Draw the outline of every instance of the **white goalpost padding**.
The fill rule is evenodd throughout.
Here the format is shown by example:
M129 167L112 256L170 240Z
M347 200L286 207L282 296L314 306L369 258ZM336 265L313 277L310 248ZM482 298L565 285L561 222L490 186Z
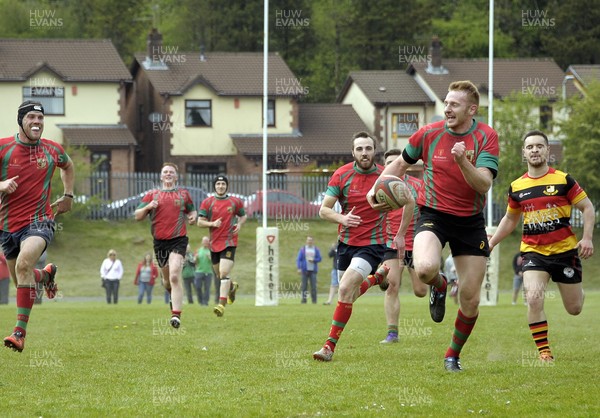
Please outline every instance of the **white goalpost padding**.
M256 277L255 306L278 306L279 272L279 240L277 227L258 227L256 233L256 246L257 250L256 257Z

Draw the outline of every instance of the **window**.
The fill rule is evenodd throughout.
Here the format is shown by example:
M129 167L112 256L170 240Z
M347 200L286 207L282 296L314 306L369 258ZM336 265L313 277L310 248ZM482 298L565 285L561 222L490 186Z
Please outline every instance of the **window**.
M392 133L394 137L403 136L409 136L416 132L419 128L418 117L418 113L393 113L392 116Z
M551 126L553 118L553 111L552 106L546 105L541 105L540 108L540 123L541 129L546 130L551 130Z
M267 126L271 127L275 127L276 126L275 121L275 100L271 99L269 99L267 105Z
M227 172L226 163L190 163L186 164L186 173L193 174L199 174L197 175L206 174L210 174L215 175Z
M211 100L186 100L186 126L212 126L212 105Z
M110 172L111 162L111 151L96 151L91 154L91 161L92 165L96 167L96 171L105 172Z
M64 87L35 87L23 87L23 101L30 100L39 102L43 105L45 115L64 115Z

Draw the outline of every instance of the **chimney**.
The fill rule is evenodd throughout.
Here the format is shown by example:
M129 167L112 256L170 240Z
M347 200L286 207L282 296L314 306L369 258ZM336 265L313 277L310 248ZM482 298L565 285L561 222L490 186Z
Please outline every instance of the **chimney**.
M201 62L205 62L206 61L205 50L205 46L206 45L202 44L200 46L200 60Z
M160 57L162 56L162 34L154 27L151 32L148 36L147 43L147 56L150 61L160 61Z
M442 66L442 44L438 37L434 36L431 43L429 51L429 55L431 56L431 67L438 68Z
M430 60L425 70L428 74L435 74L439 75L448 74L448 70L442 66L442 43L438 37L434 36L432 39L429 51Z

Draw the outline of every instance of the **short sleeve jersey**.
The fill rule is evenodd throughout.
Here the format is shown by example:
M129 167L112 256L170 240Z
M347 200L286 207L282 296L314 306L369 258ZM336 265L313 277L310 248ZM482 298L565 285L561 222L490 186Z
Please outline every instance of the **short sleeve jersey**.
M152 200L157 200L158 204L157 208L151 211L149 215L151 220L151 229L154 239L159 240L167 240L185 236L187 232L187 214L194 211L195 209L192 199L188 191L183 188L178 188L174 189L163 190L157 189L150 191L144 195L138 209L147 206Z
M338 228L338 240L348 245L357 246L363 246L377 244L385 244L387 238L385 228L385 213L373 209L369 204L366 198L366 194L372 187L383 170L383 166L377 165L366 171L362 170L354 163L349 163L335 170L328 184L326 194L337 198L342 208L342 214L347 214L354 208L353 214L360 216L362 221L358 227L347 228L340 224Z
M537 178L530 178L527 173L511 183L508 194L508 205L507 212L515 214L523 214L523 231L520 252L534 252L544 255L560 254L576 248L577 239L571 228L570 221L572 205L576 204L587 197L586 193L570 175L550 167L548 172L544 176Z
M206 218L209 221L214 221L220 218L222 223L219 228L210 227L210 249L214 252L220 252L229 247L237 247L238 239L238 235L232 233L238 221L238 217L246 216L242 200L232 196L227 195L224 197L210 196L203 201L197 216Z
M408 163L413 164L422 159L424 167L424 186L419 194L417 204L446 213L458 216L469 216L480 213L484 208L486 201L486 195L477 192L467 184L458 165L454 160L451 150L455 143L464 141L466 148L466 156L469 162L477 168L484 167L489 168L495 178L497 174L499 150L497 133L487 125L473 120L473 125L468 132L461 134L454 133L446 126L446 121L440 121L424 126L409 138L409 143L403 153L403 157Z
M68 164L69 158L63 147L59 144L51 140L42 138L35 144L27 144L23 142L16 136L0 139L0 155L1 173L0 177L2 181L19 176L16 180L18 187L12 194L0 193L0 218L1 230L9 232L15 232L35 222L54 219L51 207L51 180L56 168L64 168Z
M386 222L387 231L386 231L388 239L387 243L387 247L395 249L397 248L393 242L393 240L400 227L402 219L404 208L391 211L387 213ZM405 235L405 248L408 252L413 250L414 234L414 225L419 215L419 210L416 204L413 213L413 217L409 225ZM423 183L421 179L411 176L405 175L404 180L408 186L416 202L419 191L422 187Z

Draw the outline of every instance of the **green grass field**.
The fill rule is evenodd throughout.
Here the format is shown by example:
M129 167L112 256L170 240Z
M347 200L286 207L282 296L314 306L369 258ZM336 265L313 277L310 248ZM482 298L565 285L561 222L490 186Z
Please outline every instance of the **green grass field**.
M465 372L448 375L441 364L450 338L457 307L449 300L447 317L441 325L430 321L426 300L413 297L406 279L402 294L401 343L390 347L378 344L386 333L382 293L376 287L357 302L332 363L316 363L310 355L322 345L328 332L334 307L320 305L329 286L330 259L325 258L321 266L318 305L299 305L298 291L286 292L278 307L254 307L255 241L256 222L248 222L241 235L233 277L241 283L241 295L222 318L216 318L210 308L184 304L182 327L177 332L168 325L169 313L158 285L152 305L137 305L133 297L137 290L132 284L135 265L152 244L148 223L64 220L49 251L49 260L59 265L60 298L34 306L24 353L0 349L5 378L0 382L0 415L17 417L112 416L220 416L224 417L271 416L460 416L483 415L509 417L570 416L600 417L598 369L600 354L596 320L600 314L600 257L584 261L584 285L587 297L582 315L572 318L564 310L555 285L548 287L546 309L550 326L549 338L557 362L550 366L540 364L527 326L525 306L509 304L512 281L511 260L519 241L516 233L501 245L500 301L497 307L482 307L479 321L461 356ZM296 254L309 232L325 254L336 235L336 227L321 220L280 225L281 285L297 291ZM103 304L98 269L109 248L116 248L127 272L121 287L121 301L117 306ZM0 305L1 338L10 333L15 322L14 298L9 306ZM195 247L205 231L193 227L189 234Z
M549 366L536 361L536 351L527 327L524 305L511 306L507 294L503 294L498 307L482 307L479 321L461 356L465 372L451 375L443 370L442 358L450 338L456 307L449 300L447 317L441 325L430 321L426 301L403 293L400 327L401 343L390 346L378 344L386 332L381 293L376 287L359 299L331 364L312 361L311 353L320 347L328 332L333 306L300 305L297 299L282 300L279 307L254 307L252 297L242 297L219 319L207 308L186 304L178 332L168 326L169 310L163 302L138 306L132 299L111 306L98 302L46 302L33 308L25 350L21 354L3 348L0 353L5 375L0 384L1 415L11 417L138 417L170 416L181 417L208 416L232 417L355 416L406 416L591 417L600 416L598 371L600 352L596 323L600 312L600 292L588 293L584 312L576 318L565 314L560 298L550 292L546 306L550 327L549 337L557 361ZM1 306L0 315L1 326L8 334L15 320L14 306Z

